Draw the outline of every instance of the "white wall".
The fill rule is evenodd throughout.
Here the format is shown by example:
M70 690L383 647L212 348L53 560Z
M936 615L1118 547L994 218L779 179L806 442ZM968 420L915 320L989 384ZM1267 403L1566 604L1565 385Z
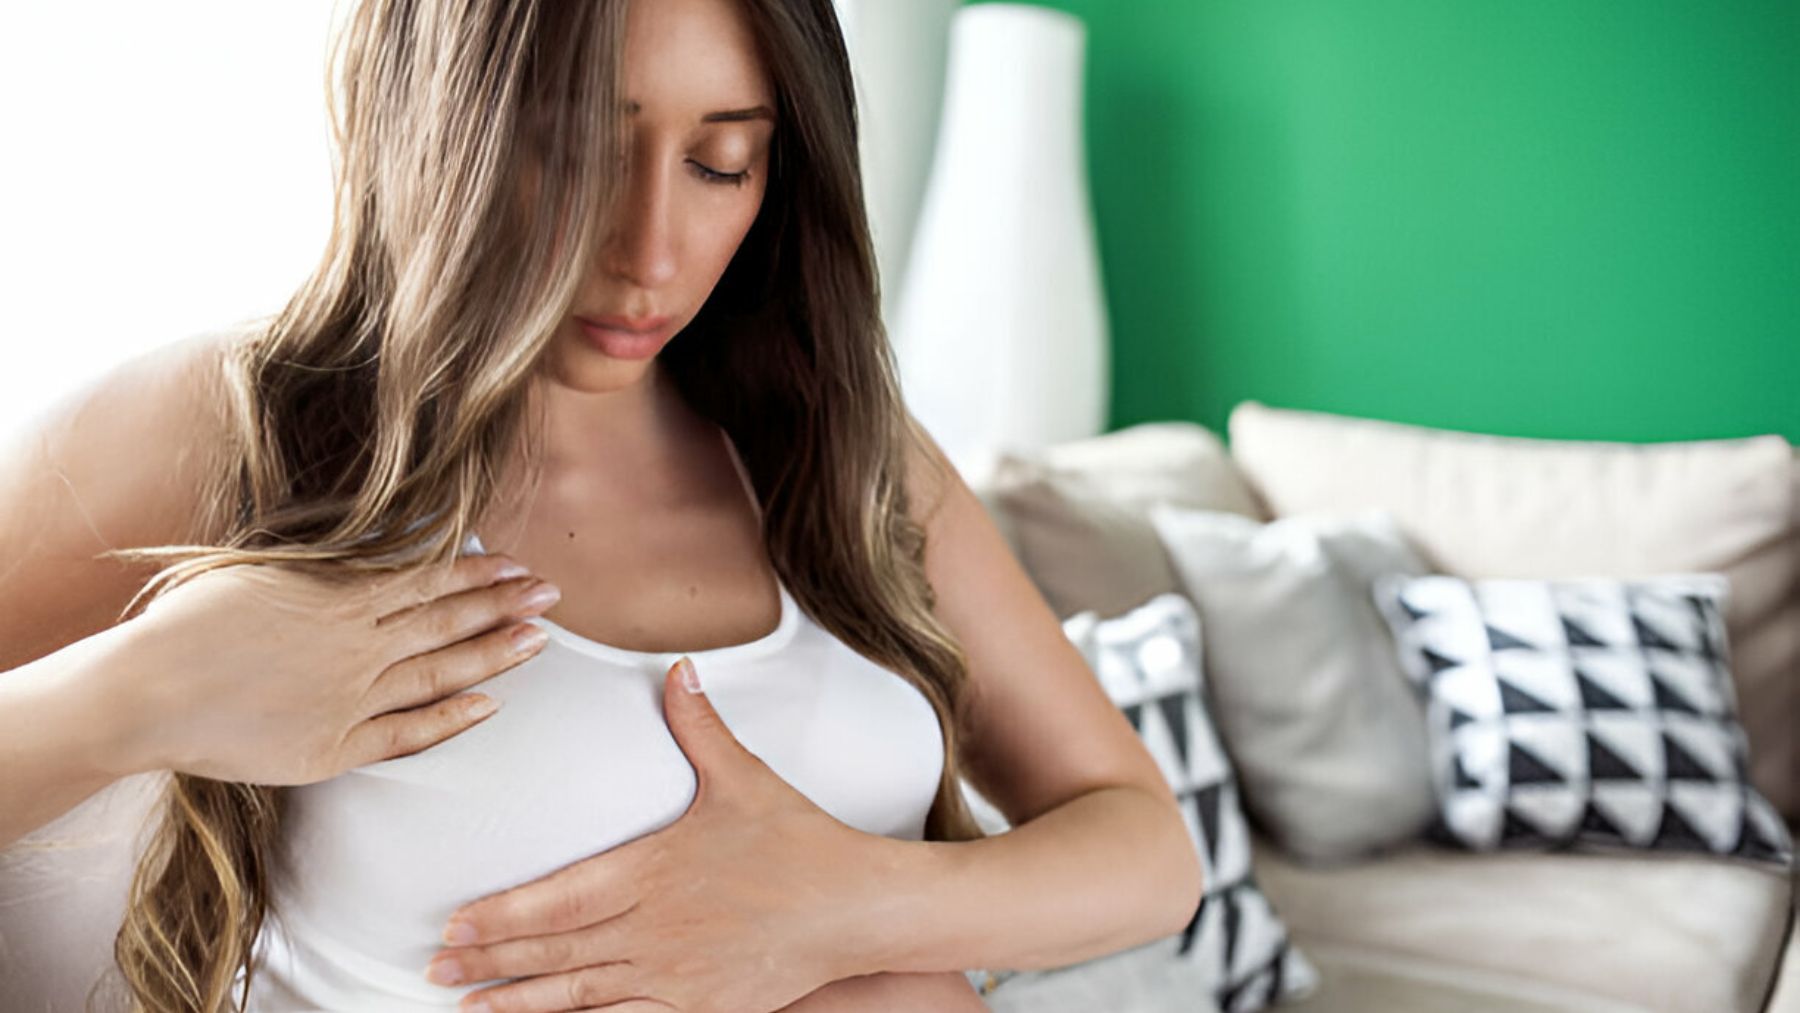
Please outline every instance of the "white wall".
M64 391L130 354L239 319L275 311L303 278L323 247L330 223L330 177L324 73L333 5L327 0L191 0L152 4L140 0L15 3L0 10L0 91L7 141L0 195L0 313L6 361L0 368L0 432L8 431Z
M314 264L330 227L330 179L324 73L330 27L350 9L351 0L180 0L89 0L83 3L21 3L0 10L0 100L7 140L0 194L0 322L7 359L0 369L0 434L10 430L57 396L131 354L200 331L276 310ZM887 308L900 291L936 139L949 22L961 0L838 0L856 67L868 201Z

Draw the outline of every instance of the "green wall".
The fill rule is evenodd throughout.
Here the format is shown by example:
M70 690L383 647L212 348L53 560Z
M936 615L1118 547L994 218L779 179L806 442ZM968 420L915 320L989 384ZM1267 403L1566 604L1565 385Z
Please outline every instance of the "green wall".
M1089 157L1114 336L1113 427L1155 418L1188 418L1219 429L1238 400L1512 435L1646 441L1780 433L1800 443L1800 1L1741 0L1730 4L1534 0L1494 3L1398 0L1044 0L1087 21Z

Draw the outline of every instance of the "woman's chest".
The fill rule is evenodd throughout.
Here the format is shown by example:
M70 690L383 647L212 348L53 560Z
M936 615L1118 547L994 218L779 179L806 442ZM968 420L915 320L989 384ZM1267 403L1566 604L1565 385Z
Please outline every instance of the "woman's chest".
M678 820L695 796L695 773L665 721L662 704L663 659L630 664L592 658L553 640L542 653L481 687L503 704L492 718L419 754L361 767L336 779L284 792L283 860L277 875L279 901L309 927L400 965L429 960L447 915L470 900L521 884ZM934 709L913 686L808 623L771 654L708 668L703 651L697 663L709 698L734 736L774 772L835 818L864 832L918 840L940 780L944 748Z
M550 482L530 508L496 520L465 545L465 551L504 553L564 590L563 598L545 615L552 621L591 640L638 652L706 649L751 641L772 628L779 617L778 580L763 539L756 507L727 466L721 465L726 474L691 481L695 487L653 496L628 494L592 479L564 478Z

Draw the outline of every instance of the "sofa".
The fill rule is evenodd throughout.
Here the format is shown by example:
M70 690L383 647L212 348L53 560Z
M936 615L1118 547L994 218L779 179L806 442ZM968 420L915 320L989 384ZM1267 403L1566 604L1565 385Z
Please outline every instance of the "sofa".
M1392 519L1431 571L1470 579L1719 573L1731 582L1723 612L1738 710L1748 741L1749 779L1793 833L1800 819L1800 450L1781 437L1644 444L1514 438L1279 408L1248 400L1232 410L1224 437L1189 422L1154 422L1053 446L955 461L1032 577L1061 618L1087 609L1114 616L1151 595L1184 589L1151 524L1159 503L1240 516L1254 523L1377 511ZM1323 861L1279 845L1250 804L1254 877L1319 977L1311 992L1274 1007L1317 1013L1441 1011L1661 1011L1798 1013L1800 1000L1795 867L1707 854L1622 849L1465 849L1418 834L1348 860ZM1063 967L989 976L985 999L995 1010L1043 1013L1189 1011L1215 1008L1208 983L1167 957L1167 947L1148 946ZM1004 831L1005 819L970 792L989 830Z

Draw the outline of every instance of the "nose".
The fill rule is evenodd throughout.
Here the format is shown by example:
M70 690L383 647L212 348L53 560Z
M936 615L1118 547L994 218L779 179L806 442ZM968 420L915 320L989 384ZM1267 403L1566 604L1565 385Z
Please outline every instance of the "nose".
M619 205L602 253L604 270L645 289L660 287L672 280L676 273L670 182L666 173L658 170L652 153L641 150L627 161L626 177L619 192Z

